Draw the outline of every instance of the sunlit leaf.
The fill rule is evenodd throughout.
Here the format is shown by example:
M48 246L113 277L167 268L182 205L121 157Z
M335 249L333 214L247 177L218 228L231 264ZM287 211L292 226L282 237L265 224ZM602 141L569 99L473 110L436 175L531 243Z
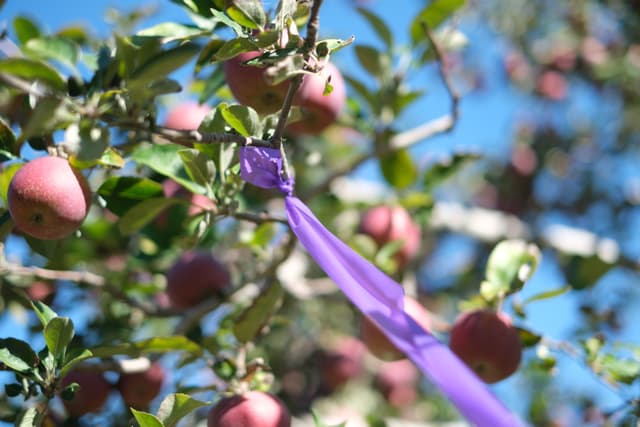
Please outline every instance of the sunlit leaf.
M375 31L376 35L378 35L385 44L388 50L392 47L393 43L393 36L391 31L385 22L377 15L372 12L368 9L363 7L358 7L357 10L367 21Z
M133 86L147 84L155 80L159 80L164 78L171 73L184 65L196 56L200 50L200 46L190 43L185 43L174 48L162 51L153 56L133 71L131 75L131 79L129 83Z
M141 411L132 408L130 409L140 427L163 427L162 422L155 416L149 413Z
M40 30L35 22L29 18L24 16L19 16L13 19L13 26L18 42L23 45L33 38L39 37L41 33Z
M166 353L176 351L183 351L198 355L202 353L201 347L196 343L183 336L171 336L167 337L156 337L141 341L128 343L123 343L119 345L111 346L104 346L91 349L94 357L103 358L119 355L137 356L148 353Z
M414 163L411 156L407 150L399 150L387 155L380 159L380 166L384 177L393 187L400 189L407 187L415 182L418 174L417 166Z
M39 60L23 58L5 58L0 61L0 72L2 72L16 76L29 81L38 81L54 89L61 91L66 90L66 82L56 70L44 62Z
M463 6L467 2L464 0L434 0L427 5L414 19L410 27L410 33L412 42L415 44L422 40L426 39L421 22L425 22L429 29L434 29L450 17L455 12Z
M189 395L180 393L175 393L173 394L169 394L162 402L158 410L157 417L162 423L164 427L174 427L182 418L198 408L209 405L207 403L191 398Z
M162 185L147 178L129 177L119 177L115 176L107 179L100 187L97 192L105 201L108 209L119 216L123 214L129 209L136 205L143 200L162 196L163 192Z
M259 295L252 303L249 307L245 309L235 321L233 328L233 333L240 342L248 342L254 339L267 324L271 317L279 307L282 301L283 293L282 288L278 282L272 282L270 286Z
M48 322L44 329L44 336L47 347L52 355L57 359L64 355L67 347L73 338L74 334L74 329L73 322L67 317L55 317Z
M222 116L229 125L241 135L249 137L249 136L260 137L262 136L263 128L260 118L257 112L250 107L236 104L232 105L220 104L218 108Z

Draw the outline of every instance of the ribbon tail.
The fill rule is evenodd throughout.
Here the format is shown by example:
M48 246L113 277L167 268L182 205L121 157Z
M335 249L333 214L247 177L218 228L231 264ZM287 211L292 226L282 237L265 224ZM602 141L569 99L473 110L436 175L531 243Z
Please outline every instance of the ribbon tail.
M358 254L324 227L303 202L291 195L285 199L289 224L301 243L312 257L358 309L373 320L393 343L415 363L418 367L447 397L469 421L480 427L512 427L525 425L498 400L484 383L447 347L426 331L404 312L404 292L401 286Z

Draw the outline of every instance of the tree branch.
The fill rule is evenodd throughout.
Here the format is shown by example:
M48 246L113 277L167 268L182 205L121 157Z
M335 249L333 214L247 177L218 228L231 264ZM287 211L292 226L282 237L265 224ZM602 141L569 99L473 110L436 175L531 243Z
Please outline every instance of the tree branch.
M434 119L392 137L386 145L370 152L359 155L345 165L334 170L327 175L324 180L308 190L300 196L303 200L309 199L323 192L327 191L334 180L349 173L369 160L381 156L387 155L402 149L408 148L420 142L437 135L449 132L454 128L459 116L459 105L460 95L455 89L446 68L446 57L442 48L433 36L427 26L423 22L422 27L429 41L433 47L435 56L439 63L439 71L451 101L451 108L450 113Z

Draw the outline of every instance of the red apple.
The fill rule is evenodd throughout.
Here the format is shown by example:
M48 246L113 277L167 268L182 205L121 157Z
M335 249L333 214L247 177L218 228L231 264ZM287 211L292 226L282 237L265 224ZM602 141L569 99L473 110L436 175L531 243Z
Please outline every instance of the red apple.
M61 383L62 389L72 383L76 383L81 387L76 391L73 400L63 400L68 416L76 418L91 412L99 412L105 403L111 390L111 385L105 378L101 372L89 370L71 370L64 378Z
M374 322L367 317L363 317L360 324L360 337L371 353L380 359L389 361L402 359L406 356L401 352L395 346L383 333ZM410 297L405 297L405 312L422 327L426 330L432 329L430 314L419 302Z
M341 73L337 67L331 63L326 63L320 73L313 75L305 75L302 83L294 99L294 104L301 108L303 116L301 120L290 123L287 127L287 131L293 135L316 135L335 122L345 105L346 101L346 86ZM333 90L325 96L324 91L328 77Z
M495 383L508 377L516 371L520 363L522 348L518 331L512 324L510 319L506 314L488 310L480 310L463 313L458 318L452 328L449 345L452 351L472 369L483 380L488 383Z
M556 71L548 70L542 73L538 78L537 83L537 90L542 96L555 101L559 101L563 99L567 96L567 84L566 79L563 74Z
M161 364L156 362L151 364L148 370L143 372L128 374L122 374L118 380L117 387L126 405L135 409L146 409L154 398L160 393L165 377L165 370Z
M31 161L18 170L11 181L8 191L8 208L16 226L23 232L38 239L53 240L64 238L78 229L82 224L89 211L91 200L91 192L88 184L84 176L70 165L67 160L57 157L46 156Z
M417 397L417 392L416 388L419 377L418 371L411 361L405 359L396 361L383 363L380 367L376 376L375 382L376 386L382 393L390 404L396 407L403 407L409 405L415 401Z
M165 120L165 126L177 130L197 130L205 116L211 111L211 107L205 104L198 104L197 102L189 101L177 105L170 110Z
M421 234L419 226L414 223L408 213L403 207L382 205L372 208L365 213L360 224L359 231L370 236L379 246L383 246L388 243L395 241L402 240L403 244L396 254L396 261L401 268L408 263L418 252L420 244Z
M41 301L48 305L52 302L56 292L56 287L52 282L42 281L34 281L30 286L26 288L26 293L31 300L36 301Z
M176 309L188 309L217 294L230 285L230 275L226 267L209 253L190 251L184 253L170 269L167 273L167 283L166 292L172 307Z
M276 85L270 85L265 78L265 74L266 68L254 66L245 65L246 62L260 55L260 52L255 51L243 53L226 61L223 66L225 77L230 90L237 101L242 104L251 107L261 114L269 114L277 112L281 107L285 98L289 85L288 81L283 82Z
M331 391L339 388L345 384L350 380L359 376L363 371L363 360L366 350L364 344L360 341L351 337L345 337L340 339L334 344L332 349L324 353L321 357L320 364L320 368L324 385Z
M282 402L272 395L258 391L251 391L241 395L237 395L224 398L217 403L209 413L207 427L291 427L291 418L289 412Z

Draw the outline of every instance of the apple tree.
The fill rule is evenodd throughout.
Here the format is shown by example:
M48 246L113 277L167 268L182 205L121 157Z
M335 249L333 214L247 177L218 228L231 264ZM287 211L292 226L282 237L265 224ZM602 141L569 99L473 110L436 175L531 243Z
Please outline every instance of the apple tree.
M425 426L465 418L465 389L453 391L462 372L505 412L534 425L637 425L639 414L640 343L628 338L635 332L628 312L638 305L636 228L640 175L635 171L640 105L640 7L637 1L529 2L522 0L432 0L416 9L405 26L381 14L375 2L341 2L374 36L371 40L350 34L324 36L322 22L332 19L321 0L171 0L181 12L174 20L148 25L149 9L112 12L113 30L105 39L78 25L47 31L38 20L22 15L10 17L0 39L0 371L0 420L18 426L328 426ZM497 93L510 104L512 128L500 133L500 154L490 146L454 148L440 158L428 154L430 145L453 139L475 102ZM386 274L384 283L370 285L381 302L397 286L403 294L386 316L365 315L318 253L342 259L351 289L365 289L373 266ZM392 337L396 308L418 337L437 338L435 348L456 368L434 376ZM600 385L575 389L560 379L577 366ZM277 175L262 176L264 164L246 154L256 151L277 158ZM440 116L425 119L423 111L433 89L441 94ZM554 334L542 318L571 321L570 333ZM295 230L301 220L291 212L308 214L315 241ZM597 387L605 388L618 399L615 407L600 399ZM520 425L514 417L496 424L483 417L479 425ZM358 172L371 165L377 179L365 181ZM251 174L273 185L253 185ZM571 314L559 317L558 302ZM344 67L342 58L352 58L354 67Z

